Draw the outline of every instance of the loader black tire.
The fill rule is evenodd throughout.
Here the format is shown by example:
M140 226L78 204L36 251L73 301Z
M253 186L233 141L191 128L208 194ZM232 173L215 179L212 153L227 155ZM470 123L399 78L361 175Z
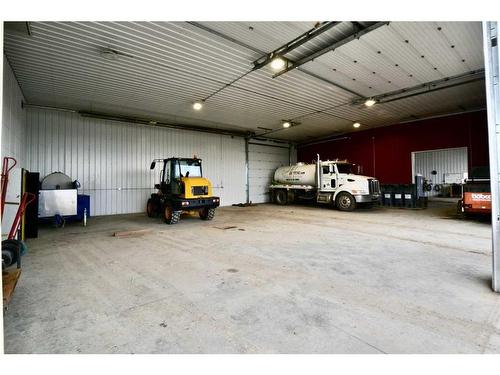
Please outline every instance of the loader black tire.
M288 204L288 195L286 190L282 189L276 189L274 193L274 202L279 205L284 205Z
M355 199L350 193L346 192L340 192L337 196L335 200L335 205L339 210L344 211L352 211L356 208L356 203Z
M202 220L211 220L214 218L215 214L215 208L204 208L199 211L199 215Z
M159 202L156 200L152 198L149 198L147 202L146 210L147 216L151 218L154 217L158 217L159 213Z
M182 211L174 211L172 207L170 205L166 205L164 208L164 219L166 224L172 225L177 223L179 222Z

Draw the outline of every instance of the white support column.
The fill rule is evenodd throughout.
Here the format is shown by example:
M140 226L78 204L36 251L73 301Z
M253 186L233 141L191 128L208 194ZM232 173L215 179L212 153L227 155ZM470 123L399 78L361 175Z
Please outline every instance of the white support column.
M493 274L492 281L492 287L494 291L500 292L500 184L500 153L500 112L499 65L498 30L498 22L483 22L483 40L487 104L490 171L491 185L492 209L492 252L493 256L492 267Z

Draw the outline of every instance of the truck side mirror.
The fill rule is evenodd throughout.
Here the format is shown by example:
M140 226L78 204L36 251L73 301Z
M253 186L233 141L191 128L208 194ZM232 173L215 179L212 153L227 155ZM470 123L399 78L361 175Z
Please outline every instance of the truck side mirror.
M329 170L330 174L336 173L335 172L334 165L330 164L329 166Z
M157 162L153 161L150 166L150 168L152 171L155 167L156 163Z

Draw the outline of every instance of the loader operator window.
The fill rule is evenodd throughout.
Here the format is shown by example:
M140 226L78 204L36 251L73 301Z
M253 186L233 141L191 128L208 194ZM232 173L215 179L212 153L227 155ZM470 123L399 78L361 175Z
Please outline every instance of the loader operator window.
M197 160L180 160L179 163L176 168L176 178L183 177L202 177L201 168L201 161Z
M168 161L165 166L165 182L166 184L170 184L170 161Z

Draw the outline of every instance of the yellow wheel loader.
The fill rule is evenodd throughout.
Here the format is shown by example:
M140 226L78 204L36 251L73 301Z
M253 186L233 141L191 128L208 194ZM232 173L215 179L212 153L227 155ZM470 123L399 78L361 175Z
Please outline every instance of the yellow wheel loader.
M157 217L162 215L167 224L177 224L183 211L198 211L200 218L204 220L212 220L215 214L215 208L219 206L220 202L220 198L212 195L212 186L209 180L202 176L202 160L197 158L169 158L167 159L155 159L151 164L151 170L155 169L157 163L162 163L162 168L160 172L160 183L154 185L158 189L157 193L152 194L147 203L147 213L149 217Z

